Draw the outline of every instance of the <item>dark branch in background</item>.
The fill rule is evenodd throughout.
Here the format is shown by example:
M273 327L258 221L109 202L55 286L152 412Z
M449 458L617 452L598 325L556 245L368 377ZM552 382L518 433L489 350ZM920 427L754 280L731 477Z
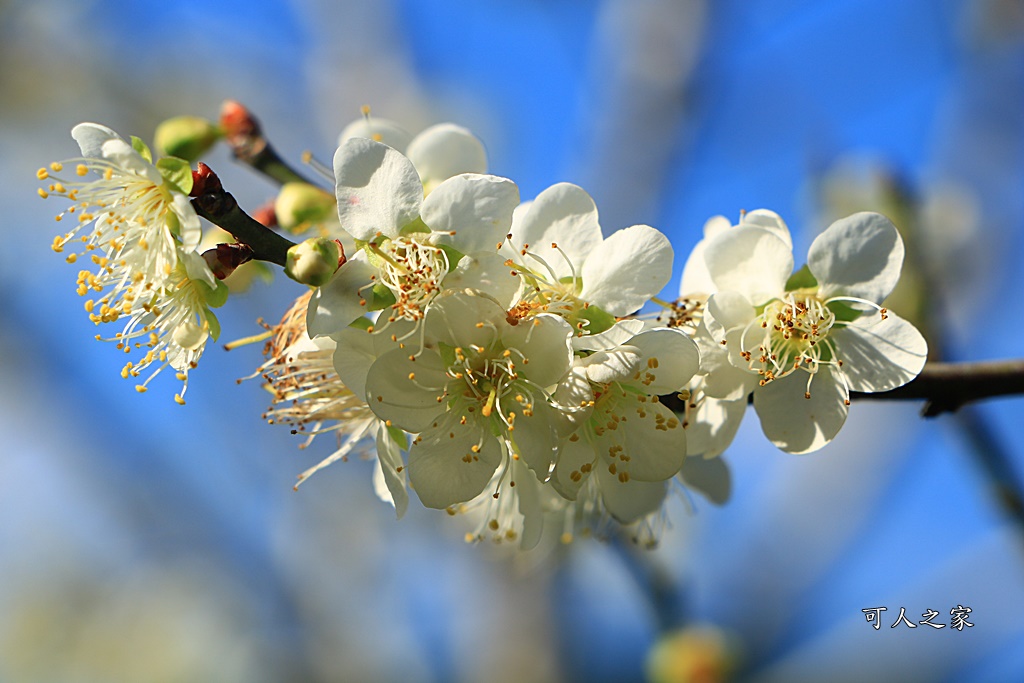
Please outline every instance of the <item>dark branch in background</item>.
M251 258L270 262L282 266L286 266L287 250L295 244L254 219L241 209L232 195L224 190L215 173L204 164L200 163L199 170L193 172L192 205L199 215L230 233L241 243L252 249Z
M265 136L258 121L244 105L228 99L223 103L220 116L220 125L224 132L226 142L231 148L235 158L279 183L298 182L314 184L286 163L273 148Z
M852 397L857 400L865 399L886 400L922 400L926 401L922 416L933 417L946 412L953 412L968 403L979 400L1012 395L1024 395L1024 360L1003 360L997 361L951 363L929 362L918 377L906 385L887 392L873 393L853 393Z
M985 399L1024 394L1024 360L1002 360L995 361L950 363L940 362L928 362L916 379L903 386L886 392L871 393L851 392L851 400L924 400L925 405L921 416L931 418L947 412L954 412L969 403ZM681 413L685 406L677 395L667 395L660 398L670 409Z

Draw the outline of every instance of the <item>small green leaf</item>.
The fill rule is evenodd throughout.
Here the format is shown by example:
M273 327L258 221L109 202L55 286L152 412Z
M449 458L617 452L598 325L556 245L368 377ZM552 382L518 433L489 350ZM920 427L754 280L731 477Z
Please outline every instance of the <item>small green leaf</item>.
M413 221L400 230L400 235L405 235L413 233L429 233L430 229L419 216Z
M165 157L157 161L156 166L166 184L171 186L171 189L187 196L191 192L193 185L192 169L188 161L175 157Z
M152 153L146 143L136 136L130 136L132 148L144 158L147 162L152 163Z
M217 341L221 333L220 323L214 313L208 309L204 309L203 313L204 315L210 331L210 337L215 342Z
M809 265L804 265L801 269L795 272L787 281L785 287L786 291L791 291L799 289L818 288L818 282L809 269Z

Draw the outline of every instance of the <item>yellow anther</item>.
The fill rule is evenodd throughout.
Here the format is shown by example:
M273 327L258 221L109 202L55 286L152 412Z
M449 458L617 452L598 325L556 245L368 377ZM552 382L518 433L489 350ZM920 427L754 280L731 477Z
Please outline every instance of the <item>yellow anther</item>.
M179 405L185 405L185 401L181 395L177 394L175 394L174 398L175 402Z
M137 385L135 388L138 393L144 393L147 391L147 387L146 387L142 385Z
M39 180L44 180L49 178L49 174L46 168L39 168L36 175Z
M88 168L83 164L78 164L76 167L76 174L79 176L85 176L88 172Z

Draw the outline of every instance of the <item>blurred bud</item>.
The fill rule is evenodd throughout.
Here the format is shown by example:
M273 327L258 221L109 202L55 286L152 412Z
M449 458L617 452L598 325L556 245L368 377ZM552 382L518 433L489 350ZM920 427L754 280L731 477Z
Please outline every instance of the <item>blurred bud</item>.
M371 139L382 143L404 153L411 139L410 134L403 129L400 125L393 121L376 117L371 117L369 107L363 106L363 116L347 125L339 135L338 144L342 144L347 140L354 137Z
M237 101L225 100L222 104L220 115L220 125L224 132L224 135L230 139L238 137L251 137L261 135L261 129L257 120L246 107Z
M344 249L339 241L326 238L310 238L288 249L284 273L296 281L310 286L317 287L326 284L345 261Z
M666 634L659 639L648 654L646 664L647 679L653 683L723 683L730 680L737 667L738 661L737 649L732 639L722 630L712 626L703 625L688 627Z
M333 195L312 185L301 182L290 182L283 185L274 204L277 224L283 229L293 233L302 233L312 224L321 223L334 216L336 209L336 200Z
M269 201L251 212L251 216L258 222L267 227L273 228L278 226L278 222L275 207L275 202Z
M172 156L181 158L191 162L196 160L208 151L221 137L221 131L215 124L203 118L192 116L180 116L164 120L156 129L154 142L157 152L162 156Z

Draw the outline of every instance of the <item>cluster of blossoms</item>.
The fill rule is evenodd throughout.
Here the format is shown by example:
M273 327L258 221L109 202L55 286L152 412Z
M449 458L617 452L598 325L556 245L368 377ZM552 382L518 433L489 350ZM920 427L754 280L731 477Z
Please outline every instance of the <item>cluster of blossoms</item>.
M87 255L94 269L80 269L77 280L77 294L87 298L85 308L95 325L124 322L121 331L100 340L113 341L125 354L140 353L122 368L122 378L137 378L152 365L157 367L136 389L141 393L161 370L170 365L184 385L174 400L183 404L189 370L195 368L208 340L219 335L218 321L210 309L226 302L228 288L216 279L207 261L197 251L201 236L200 220L188 199L194 180L188 162L170 156L154 162L149 148L136 137L129 144L108 127L85 122L71 130L83 157L55 163L36 172L38 179L48 184L38 192L43 199L55 194L73 202L56 220L74 219L76 226L55 238L52 247L57 253L79 245L83 251L68 253L67 262L77 263L81 254ZM73 171L65 179L65 169Z
M474 517L478 526L466 537L534 545L546 523L567 540L580 531L600 532L609 521L632 526L638 537L656 538L664 500L673 487L696 489L717 502L728 497L728 473L721 461L751 399L768 439L789 453L818 450L835 436L847 415L851 392L883 392L912 380L923 367L928 347L916 328L881 306L899 278L904 246L893 224L879 214L859 213L828 227L811 245L806 266L795 272L790 233L778 215L764 209L744 214L738 225L714 217L685 264L679 298L670 302L656 298L673 276L673 249L666 235L647 225L631 226L604 237L594 200L580 187L560 182L524 203L513 181L487 174L485 148L470 132L450 124L434 126L412 139L391 122L366 119L345 129L333 163L337 220L317 221L322 237L348 246L338 267L332 246L321 259L329 268L268 333L267 362L259 369L275 396L266 418L308 435L335 434L339 447L299 481L326 465L376 445L375 489L403 515L411 489L425 506ZM130 374L159 358L182 372L194 365L210 332L218 284L194 251L199 228L180 187L107 129L80 126L84 169L103 176L75 186L59 180L49 189L97 210L78 219L94 229L83 241L101 270L79 277L86 288L113 289L102 301L97 323L129 317L120 345L143 335L153 350ZM54 243L58 249L74 237L74 230ZM660 314L641 313L653 301ZM288 272L298 271L290 251Z

